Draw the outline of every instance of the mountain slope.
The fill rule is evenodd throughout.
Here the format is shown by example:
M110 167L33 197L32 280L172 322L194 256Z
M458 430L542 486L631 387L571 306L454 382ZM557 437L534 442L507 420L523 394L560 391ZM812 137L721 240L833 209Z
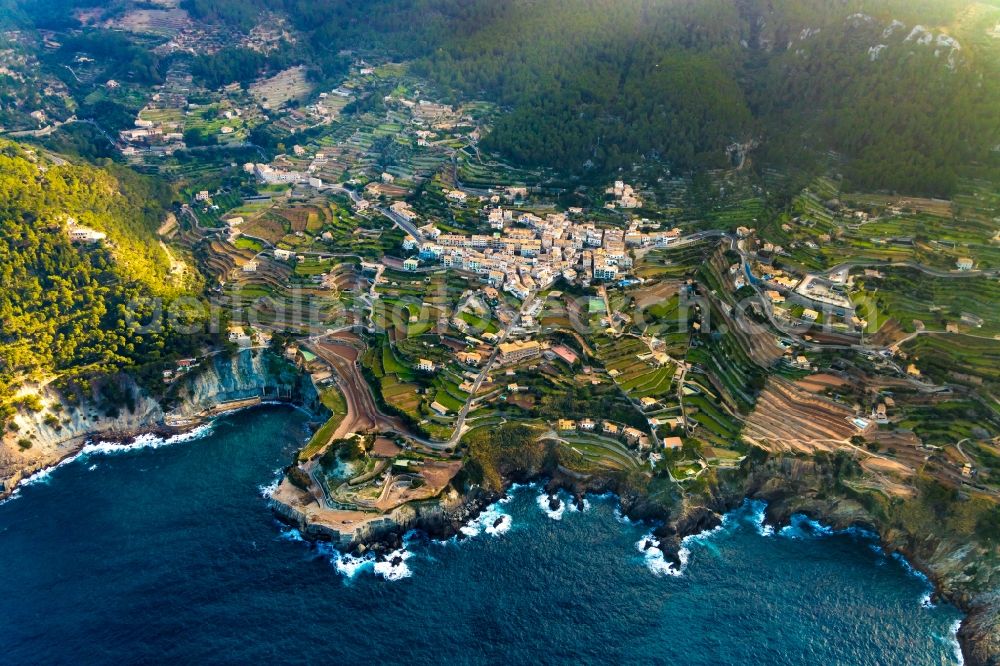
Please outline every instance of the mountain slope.
M419 0L377 1L360 8L350 2L303 3L288 1L285 6L297 25L327 49L370 47L417 60L415 68L463 97L489 97L512 111L499 122L485 144L519 161L574 172L614 170L644 156L660 158L682 169L724 165L726 145L735 140L762 139L762 155L769 163L797 165L831 148L850 158L846 174L852 185L945 195L952 191L957 176L970 168L1000 173L1000 29L1000 9L992 2L865 0L831 3L818 0L512 0L502 3Z
M13 143L0 143L0 285L0 423L12 412L12 397L18 385L27 378L42 379L57 375L66 379L155 362L164 357L183 354L199 346L200 335L179 335L180 326L193 320L190 308L170 310L172 317L163 316L172 301L184 291L169 281L167 257L155 240L155 227L162 212L155 187L133 173L80 166L53 164ZM107 234L106 243L73 244L68 236L68 226L72 221Z

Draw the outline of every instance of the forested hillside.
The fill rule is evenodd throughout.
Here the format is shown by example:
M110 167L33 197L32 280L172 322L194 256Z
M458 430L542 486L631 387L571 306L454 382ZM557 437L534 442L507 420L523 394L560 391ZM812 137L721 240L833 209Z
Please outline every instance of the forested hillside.
M483 144L523 164L546 166L574 174L602 175L645 158L685 171L726 165L726 146L734 142L759 142L755 161L770 166L800 168L833 150L848 159L844 168L849 186L938 195L950 195L957 177L971 171L1000 178L1000 9L996 0L843 0L372 0L362 3L349 0L182 0L181 5L198 20L246 31L271 14L286 15L298 32L297 42L266 57L251 50L227 49L217 55L195 58L192 69L198 81L212 85L249 80L293 62L309 63L312 76L332 81L344 71L343 51L385 54L408 62L458 98L487 98L507 109ZM9 0L38 26L72 25L73 8L92 6L93 0ZM126 56L130 75L156 79L163 64Z
M506 2L403 0L366 3L364 9L347 2L302 3L289 0L284 6L298 26L313 36L315 49L372 47L417 60L415 67L461 96L494 99L512 112L500 120L484 144L519 161L577 172L611 170L647 156L684 169L717 166L726 162L725 146L733 141L760 140L760 157L771 164L796 166L832 148L850 158L845 172L852 186L945 195L951 193L957 173L970 168L997 171L1000 130L1000 11L995 3L956 1L853 0L849 2L729 0L510 0ZM220 0L198 0L192 4L218 6Z
M190 352L201 342L198 335L178 335L173 325L187 322L190 311L174 319L163 316L171 301L182 292L169 281L167 258L156 242L154 231L163 212L161 205L164 192L146 179L126 171L53 164L11 142L0 143L0 285L0 423L10 414L12 397L18 383L27 378L44 378L56 374L69 378L120 369ZM106 244L71 244L66 231L68 218L109 235Z
M728 142L760 138L767 160L795 166L807 157L805 148L820 153L831 148L851 158L846 172L853 186L948 194L958 172L970 165L996 164L1000 129L1000 41L993 30L1000 19L998 8L969 2L907 3L888 1L841 3L803 1L771 3L723 0L676 0L669 2L578 0L504 3L504 14L466 23L419 65L437 80L467 95L484 95L512 108L485 143L527 163L579 170L590 164L606 170L627 165L639 156L660 157L681 168L719 166Z

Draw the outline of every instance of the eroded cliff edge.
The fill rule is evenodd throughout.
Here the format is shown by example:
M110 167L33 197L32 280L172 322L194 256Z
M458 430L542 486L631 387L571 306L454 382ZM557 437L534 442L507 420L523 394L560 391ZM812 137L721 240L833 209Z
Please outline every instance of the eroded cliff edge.
M325 412L309 377L267 350L243 350L233 355L217 354L205 358L155 396L125 373L92 381L84 392L68 395L46 386L27 387L37 399L36 409L22 409L13 420L16 425L4 433L0 445L0 499L9 495L22 480L75 454L90 440L126 440L143 433L170 435L197 426L221 412L269 401L294 403L318 414Z
M403 533L417 528L436 538L450 538L494 500L499 499L514 483L541 482L550 493L562 489L579 499L585 494L612 492L620 498L623 513L632 519L649 521L654 527L652 544L679 566L683 538L717 526L725 515L749 498L767 501L766 520L777 528L788 524L794 514L803 514L838 531L857 526L877 534L886 553L898 553L933 582L937 594L967 613L958 635L967 665L1000 665L1000 555L996 541L982 523L983 515L975 513L974 498L935 496L932 485L913 497L905 498L860 492L853 487L853 463L848 457L775 455L756 449L738 468L711 475L698 484L685 486L647 473L582 472L568 467L553 448L538 441L488 459L473 450L465 459L466 466L450 487L435 501L403 506L376 519L348 526L322 522L306 507L315 500L306 496L298 507L276 501L276 512L311 538L332 541L339 549L389 552L398 547Z

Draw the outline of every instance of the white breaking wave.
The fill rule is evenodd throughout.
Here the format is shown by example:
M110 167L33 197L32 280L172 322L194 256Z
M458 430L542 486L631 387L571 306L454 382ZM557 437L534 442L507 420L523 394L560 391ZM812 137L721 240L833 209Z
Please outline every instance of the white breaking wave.
M559 502L559 507L553 510L550 506L550 495L542 491L537 497L536 501L539 507L553 520L561 520L563 514L566 508L566 501L557 494L554 496Z
M412 572L405 562L410 558L413 554L404 547L394 551L387 556L385 560L375 562L373 568L374 572L388 581L396 581L411 576Z
M964 666L964 656L961 649L961 645L958 639L958 632L961 626L961 620L955 620L950 629L950 635L952 644L953 652L956 662L960 666Z
M932 599L934 588L933 584L927 575L913 567L900 553L894 552L891 557L898 562L907 573L926 585L927 589L921 597L920 602L921 607L930 609L936 607Z
M695 534L685 536L681 541L682 547L693 543L704 544L720 533L728 529L730 525L727 519L730 514L726 514L720 523L714 527Z
M767 503L761 500L745 500L745 504L752 512L750 518L755 527L758 535L766 537L775 535L774 527L765 523Z
M512 525L512 517L506 514L504 514L486 526L486 533L492 536L498 536L509 531Z
M897 561L898 561L905 571L919 580L929 584L930 582L929 578L923 573L912 566L906 559L906 558L897 552L893 552L892 557Z
M189 431L166 438L162 438L149 433L137 436L131 442L126 444L102 441L94 443L88 442L76 453L63 459L59 463L41 470L23 479L12 494L11 499L17 494L17 488L42 483L47 483L54 471L78 460L84 460L93 455L114 455L149 448L158 448L177 443L191 441L206 436L212 432L212 424L204 424Z
M731 513L724 515L721 522L714 527L682 538L678 552L679 567L667 560L661 550L657 547L644 548L647 543L657 543L652 530L636 543L637 549L643 552L647 567L656 575L668 575L677 577L682 575L691 554L691 545L696 544L709 547L718 554L714 546L710 546L709 542L717 535L729 529L733 523L730 519Z
M481 512L479 516L460 528L460 532L467 537L474 537L484 532L491 536L498 536L509 531L512 525L512 517L499 507L505 500L501 500L489 506Z
M279 468L275 470L273 480L269 483L258 486L258 489L262 497L269 499L273 496L273 494L277 489L283 477L283 470Z
M696 544L707 548L718 556L718 552L711 541L723 532L729 532L736 528L740 521L752 525L760 536L773 536L775 532L772 526L765 524L765 514L767 503L761 500L746 499L739 508L723 515L719 524L712 528L683 538L678 553L679 566L667 561L660 549L654 546L646 548L646 544L656 542L652 530L636 543L636 548L643 553L646 565L655 575L681 576L691 554L691 546ZM635 524L626 517L616 507L615 516L621 523ZM829 529L811 521L809 526L821 532L832 533ZM803 516L792 517L797 530L802 531L798 525L803 521L809 521ZM783 532L782 533L795 538L799 538L799 533Z
M528 488L537 484L525 484L513 483L508 489L506 493L502 498L498 500L497 504L507 504L513 500L514 494L523 488Z
M369 570L389 581L394 581L412 576L412 571L406 563L414 554L407 547L415 536L415 532L408 532L403 538L403 546L387 555L384 559L380 560L372 553L366 553L362 555L356 555L341 552L329 544L323 543L317 544L316 548L348 582L364 571Z
M336 570L348 580L352 579L364 569L373 567L375 563L374 556L367 554L359 556L355 556L348 553L341 553L333 549L333 554L330 559Z
M620 506L615 507L613 514L616 520L622 524L635 526L641 523L632 520L623 513Z
M278 539L283 540L297 542L303 542L305 541L298 529L292 528L281 530L279 533Z
M834 534L834 530L830 527L824 525L801 514L795 514L790 518L790 523L781 529L779 534L785 537L794 539L807 538L811 536L828 536Z
M635 546L643 555L644 561L647 567L654 575L677 577L681 576L690 556L690 550L682 545L678 552L679 566L675 566L673 562L668 561L660 548L656 546L656 540L651 531L636 542Z

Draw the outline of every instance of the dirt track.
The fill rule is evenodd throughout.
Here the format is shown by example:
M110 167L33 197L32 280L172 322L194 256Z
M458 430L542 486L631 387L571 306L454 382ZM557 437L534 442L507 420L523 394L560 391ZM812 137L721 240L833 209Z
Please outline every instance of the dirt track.
M341 438L352 432L363 432L369 430L407 432L405 426L398 418L385 415L378 410L375 404L368 385L361 373L357 363L359 352L356 346L361 340L341 338L328 340L317 343L311 347L318 357L327 363L338 377L338 385L343 393L347 407L347 414L332 436L333 439Z

